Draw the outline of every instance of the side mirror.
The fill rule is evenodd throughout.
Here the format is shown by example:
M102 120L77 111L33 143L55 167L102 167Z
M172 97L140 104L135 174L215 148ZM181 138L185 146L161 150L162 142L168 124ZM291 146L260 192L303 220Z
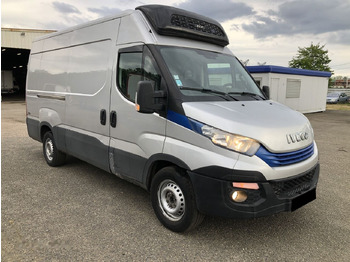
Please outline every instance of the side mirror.
M270 98L270 93L269 86L263 86L262 89L263 93L264 93L266 98L269 100Z
M154 91L153 87L152 82L148 81L139 81L138 84L135 98L135 102L136 110L141 113L151 113L162 110L164 108L164 104L160 103L157 98L164 98L166 97L166 93L162 91Z

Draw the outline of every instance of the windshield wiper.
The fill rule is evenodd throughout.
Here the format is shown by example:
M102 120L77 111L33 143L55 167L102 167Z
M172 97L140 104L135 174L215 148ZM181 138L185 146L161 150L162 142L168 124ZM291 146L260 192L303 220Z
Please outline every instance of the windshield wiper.
M227 94L227 93L215 90L210 89L200 88L187 87L181 86L180 89L183 90L187 90L196 91L204 93L208 93L215 94L224 99L228 101L232 101L232 99L236 100L236 101L238 100L234 98Z
M234 95L249 96L253 97L257 100L261 100L259 99L257 99L257 97L261 98L263 100L267 100L264 97L255 93L247 92L228 92L229 95Z

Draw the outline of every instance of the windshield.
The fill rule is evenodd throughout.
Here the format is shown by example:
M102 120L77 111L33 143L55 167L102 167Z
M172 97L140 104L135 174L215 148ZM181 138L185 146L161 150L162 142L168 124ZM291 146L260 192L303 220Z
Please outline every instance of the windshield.
M184 96L219 96L226 100L260 100L265 99L264 96L253 80L234 56L202 50L176 47L160 47L160 52L168 67L173 79Z

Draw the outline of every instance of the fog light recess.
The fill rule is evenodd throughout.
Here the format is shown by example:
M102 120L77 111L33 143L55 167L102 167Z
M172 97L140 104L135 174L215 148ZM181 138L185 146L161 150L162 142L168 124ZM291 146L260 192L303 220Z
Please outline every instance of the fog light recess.
M246 201L248 197L247 193L244 191L234 191L231 195L231 197L234 202L238 202L238 203Z

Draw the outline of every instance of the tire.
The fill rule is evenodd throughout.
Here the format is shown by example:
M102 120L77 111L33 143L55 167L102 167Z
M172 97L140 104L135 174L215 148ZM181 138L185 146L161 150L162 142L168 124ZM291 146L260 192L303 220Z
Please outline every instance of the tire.
M185 176L185 172L178 168L172 166L170 167L166 167L157 172L152 181L151 188L151 201L155 213L160 222L167 228L175 232L183 232L188 231L196 227L203 221L204 217L197 209L193 188L190 180Z
M62 165L65 163L66 155L66 154L62 152L57 149L55 141L53 135L51 131L44 133L43 142L43 151L44 157L48 165L54 167Z

